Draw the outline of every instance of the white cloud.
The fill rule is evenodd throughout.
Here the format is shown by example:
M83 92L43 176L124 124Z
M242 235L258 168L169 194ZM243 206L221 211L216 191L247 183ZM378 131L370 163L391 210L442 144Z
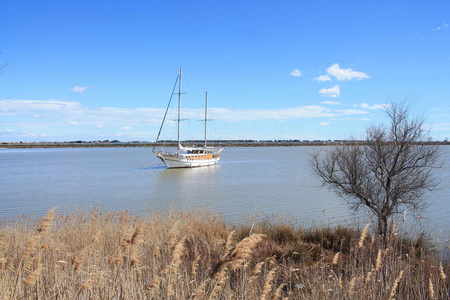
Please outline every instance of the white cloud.
M327 89L320 89L319 92L320 93L324 95L322 96L329 97L335 98L340 96L340 87L337 85L336 85L331 88Z
M375 110L380 109L384 109L388 107L390 105L386 104L377 104L370 106L370 105L366 103L362 103L361 106L362 108L367 109Z
M449 28L449 24L444 22L443 24L442 22L442 25L432 29L433 31L437 31L445 29L448 29Z
M355 71L351 69L341 69L337 63L334 64L328 68L326 70L329 75L334 76L337 80L342 81L348 81L354 79L358 80L371 78L370 77L370 76L362 72Z
M336 110L336 112L337 112L341 115L352 115L367 114L367 112L362 110L352 109L348 109L344 110Z
M89 88L90 87L85 86L85 87L76 86L72 88L69 89L77 93L82 94L83 94L85 90Z
M30 140L45 135L48 139L61 140L71 139L76 136L86 140L93 140L103 137L109 139L116 134L120 133L125 139L134 140L147 140L155 137L165 112L165 108L131 108L127 109L111 107L89 107L77 102L70 102L51 100L0 100L0 115L5 116L2 120L5 129L0 136L7 140L19 140L26 137ZM283 122L293 120L302 120L318 118L327 118L356 117L370 113L366 110L353 108L337 110L328 105L308 105L304 106L273 109L234 109L210 107L209 116L219 122L235 123L244 122L273 121ZM182 116L192 120L202 119L204 115L204 109L185 109ZM166 120L168 126L177 123L167 121L173 119L171 115L176 115L176 110L170 109ZM38 114L40 118L34 118Z
M139 126L151 126L155 125L159 126L164 115L165 109L159 108L130 108L130 109L110 107L90 107L84 106L77 102L68 102L52 100L0 100L0 107L7 113L14 111L13 118L20 118L28 120L27 126L32 126L29 124L41 124L46 120L53 122L60 120L65 124L76 124L91 125L97 128L105 128L109 126L126 130L132 129ZM343 110L330 109L330 107L318 105L308 105L304 106L273 109L239 109L217 108L213 107L209 109L209 115L217 121L247 121L270 120L307 119L319 117L331 117L352 114L366 114L367 111L355 109ZM204 118L204 110L202 109L187 109L183 110L185 117L194 120ZM321 103L330 105L341 104L337 101L324 101ZM34 121L37 110L40 116L39 121ZM169 110L168 115L175 115L177 110ZM328 89L337 93L340 87ZM368 104L362 104L361 108L368 108Z
M337 101L322 101L319 103L323 104L332 105L338 105L341 103Z
M295 77L299 77L303 76L302 72L300 70L296 69L295 69L289 74Z
M80 107L80 102L73 102L53 100L0 100L0 108L1 106L0 114L5 113L15 113L19 111L53 111L72 110Z
M320 122L319 124L322 126L327 126L331 123L329 122Z
M441 123L439 124L432 124L434 125L430 126L430 130L432 128L433 130L440 131L449 131L450 129L450 123Z
M215 108L210 108L210 115L214 117L215 120L220 121L239 122L244 121L273 120L282 121L292 119L309 119L319 117L331 117L337 115L334 111L330 110L325 107L316 105L308 105L310 106L295 107L276 109L247 109L243 110L239 109ZM199 115L203 112L199 111Z
M331 77L330 79L329 75L322 75L320 76L319 76L315 78L314 79L314 80L322 82L329 81L331 81Z

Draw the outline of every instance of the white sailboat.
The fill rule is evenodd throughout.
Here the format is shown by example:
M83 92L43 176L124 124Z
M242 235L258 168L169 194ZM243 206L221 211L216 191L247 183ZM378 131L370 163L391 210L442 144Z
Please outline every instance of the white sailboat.
M153 151L156 155L159 158L166 164L167 168L187 168L208 166L215 165L220 159L220 153L222 152L223 148L216 150L212 147L207 147L207 122L209 121L207 117L207 110L208 98L206 92L205 107L204 145L203 147L185 147L181 145L180 136L181 112L181 99L182 69L180 69L177 79L178 83L178 108L177 127L178 135L177 142L178 148L176 152L169 153L163 150L159 151L153 149ZM159 136L165 120L169 106L168 106L156 141L158 141ZM174 87L175 88L177 81Z

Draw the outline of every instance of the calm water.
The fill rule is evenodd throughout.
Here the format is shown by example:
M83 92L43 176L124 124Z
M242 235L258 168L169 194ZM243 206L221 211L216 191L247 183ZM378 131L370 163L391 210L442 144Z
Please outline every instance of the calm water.
M166 169L154 156L150 148L86 148L64 149L0 149L0 218L16 216L20 214L36 214L41 217L52 206L58 206L58 211L71 210L74 206L88 209L96 205L106 210L113 209L129 210L140 213L150 210L157 211L168 209L206 209L221 213L227 221L238 222L266 217L285 218L304 225L350 223L355 222L356 217L340 199L320 186L319 179L312 175L308 163L308 153L314 151L312 147L260 147L254 148L225 148L218 166L192 169ZM427 194L430 206L418 225L423 230L429 230L442 241L448 240L450 229L448 198L450 193L450 163L446 158L444 167L437 171L441 180L441 190ZM443 147L446 156L450 159L450 147Z

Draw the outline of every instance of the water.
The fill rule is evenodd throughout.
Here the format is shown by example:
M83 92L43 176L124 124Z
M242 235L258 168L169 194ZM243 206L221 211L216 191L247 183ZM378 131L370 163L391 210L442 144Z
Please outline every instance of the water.
M222 214L225 219L232 222L250 221L265 218L284 218L305 226L320 225L353 224L358 217L334 194L321 186L319 179L311 173L308 163L309 153L315 149L311 147L258 147L254 148L225 148L218 166L189 169L165 169L161 162L153 155L150 148L62 148L40 149L0 149L0 218L13 217L22 214L44 215L49 208L58 205L58 211L69 211L75 207L88 209L97 206L105 210L128 210L138 213L171 209L205 209ZM444 167L437 170L441 183L440 190L426 195L430 206L418 224L420 230L428 230L443 242L448 240L450 232L448 197L450 193L450 163L446 159ZM450 154L450 147L443 147L444 152ZM361 222L368 221L362 217Z

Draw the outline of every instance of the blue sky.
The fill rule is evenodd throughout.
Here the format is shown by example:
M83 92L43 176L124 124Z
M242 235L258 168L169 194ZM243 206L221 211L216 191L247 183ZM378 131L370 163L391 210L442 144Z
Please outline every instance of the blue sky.
M0 141L52 141L117 139L122 141L155 139L179 68L183 67L185 97L186 117L192 120L201 119L204 94L207 90L209 96L211 139L344 139L351 136L361 138L367 126L385 121L382 105L410 97L413 107L412 112L427 118L426 124L435 140L450 139L450 1L212 1L17 1L3 2L0 12L0 65L6 65L0 72ZM183 124L183 132L187 138L201 138L200 121L191 125Z

